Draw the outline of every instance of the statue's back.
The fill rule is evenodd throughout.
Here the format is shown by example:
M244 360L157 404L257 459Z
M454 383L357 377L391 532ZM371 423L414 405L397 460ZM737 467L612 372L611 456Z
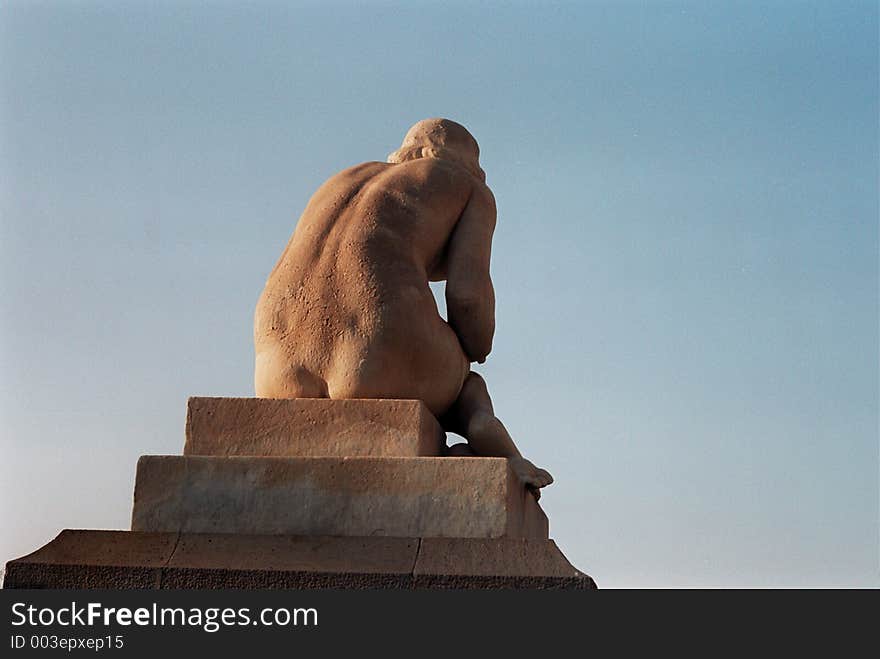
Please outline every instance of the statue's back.
M438 411L454 401L469 367L454 332L439 315L427 280L442 278L446 241L470 195L473 180L467 173L443 161L422 160L394 165L372 162L345 170L328 180L311 198L284 253L271 274L259 302L255 319L257 359L256 386L259 397L369 397L420 398Z

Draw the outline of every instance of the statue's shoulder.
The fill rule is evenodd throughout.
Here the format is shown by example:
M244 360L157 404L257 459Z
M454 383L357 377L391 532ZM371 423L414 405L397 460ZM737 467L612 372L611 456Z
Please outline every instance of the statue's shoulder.
M474 187L471 196L471 203L477 204L484 209L485 212L490 214L494 217L497 213L497 207L494 194L487 184L482 180L476 177L473 177L475 181Z
M376 161L368 161L347 168L342 170L328 180L341 179L357 179L374 175L391 167L391 165L387 163Z

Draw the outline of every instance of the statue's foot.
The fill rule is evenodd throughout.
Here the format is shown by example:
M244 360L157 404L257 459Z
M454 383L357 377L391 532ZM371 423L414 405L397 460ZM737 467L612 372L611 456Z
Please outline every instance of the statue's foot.
M543 469L537 467L527 459L520 457L515 458L509 458L509 463L514 472L528 489L536 496L536 499L540 497L539 489L545 487L553 482L553 478L550 473Z

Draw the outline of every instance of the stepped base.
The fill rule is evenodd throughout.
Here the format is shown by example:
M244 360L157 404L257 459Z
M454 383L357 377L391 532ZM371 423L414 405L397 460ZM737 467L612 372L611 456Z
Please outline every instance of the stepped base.
M531 493L527 492L503 458L303 458L171 456L142 456L138 462L131 530L154 532L271 534L296 535L487 538L502 537L548 538L548 520Z
M145 533L121 531L65 530L54 540L32 554L7 563L4 588L101 589L306 589L325 588L348 589L488 589L511 588L548 589L596 589L593 579L571 566L552 540L516 538L477 539L473 538L311 537L291 536Z

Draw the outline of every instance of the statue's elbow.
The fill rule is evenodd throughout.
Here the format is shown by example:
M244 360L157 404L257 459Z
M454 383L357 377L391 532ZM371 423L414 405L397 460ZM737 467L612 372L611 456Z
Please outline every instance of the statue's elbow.
M492 336L484 337L483 340L478 342L473 352L470 356L471 361L481 364L485 362L492 349Z
M447 298L447 305L450 324L459 337L465 352L471 362L483 363L491 351L494 333L494 316L491 305L484 299L476 298L467 298L451 299Z

